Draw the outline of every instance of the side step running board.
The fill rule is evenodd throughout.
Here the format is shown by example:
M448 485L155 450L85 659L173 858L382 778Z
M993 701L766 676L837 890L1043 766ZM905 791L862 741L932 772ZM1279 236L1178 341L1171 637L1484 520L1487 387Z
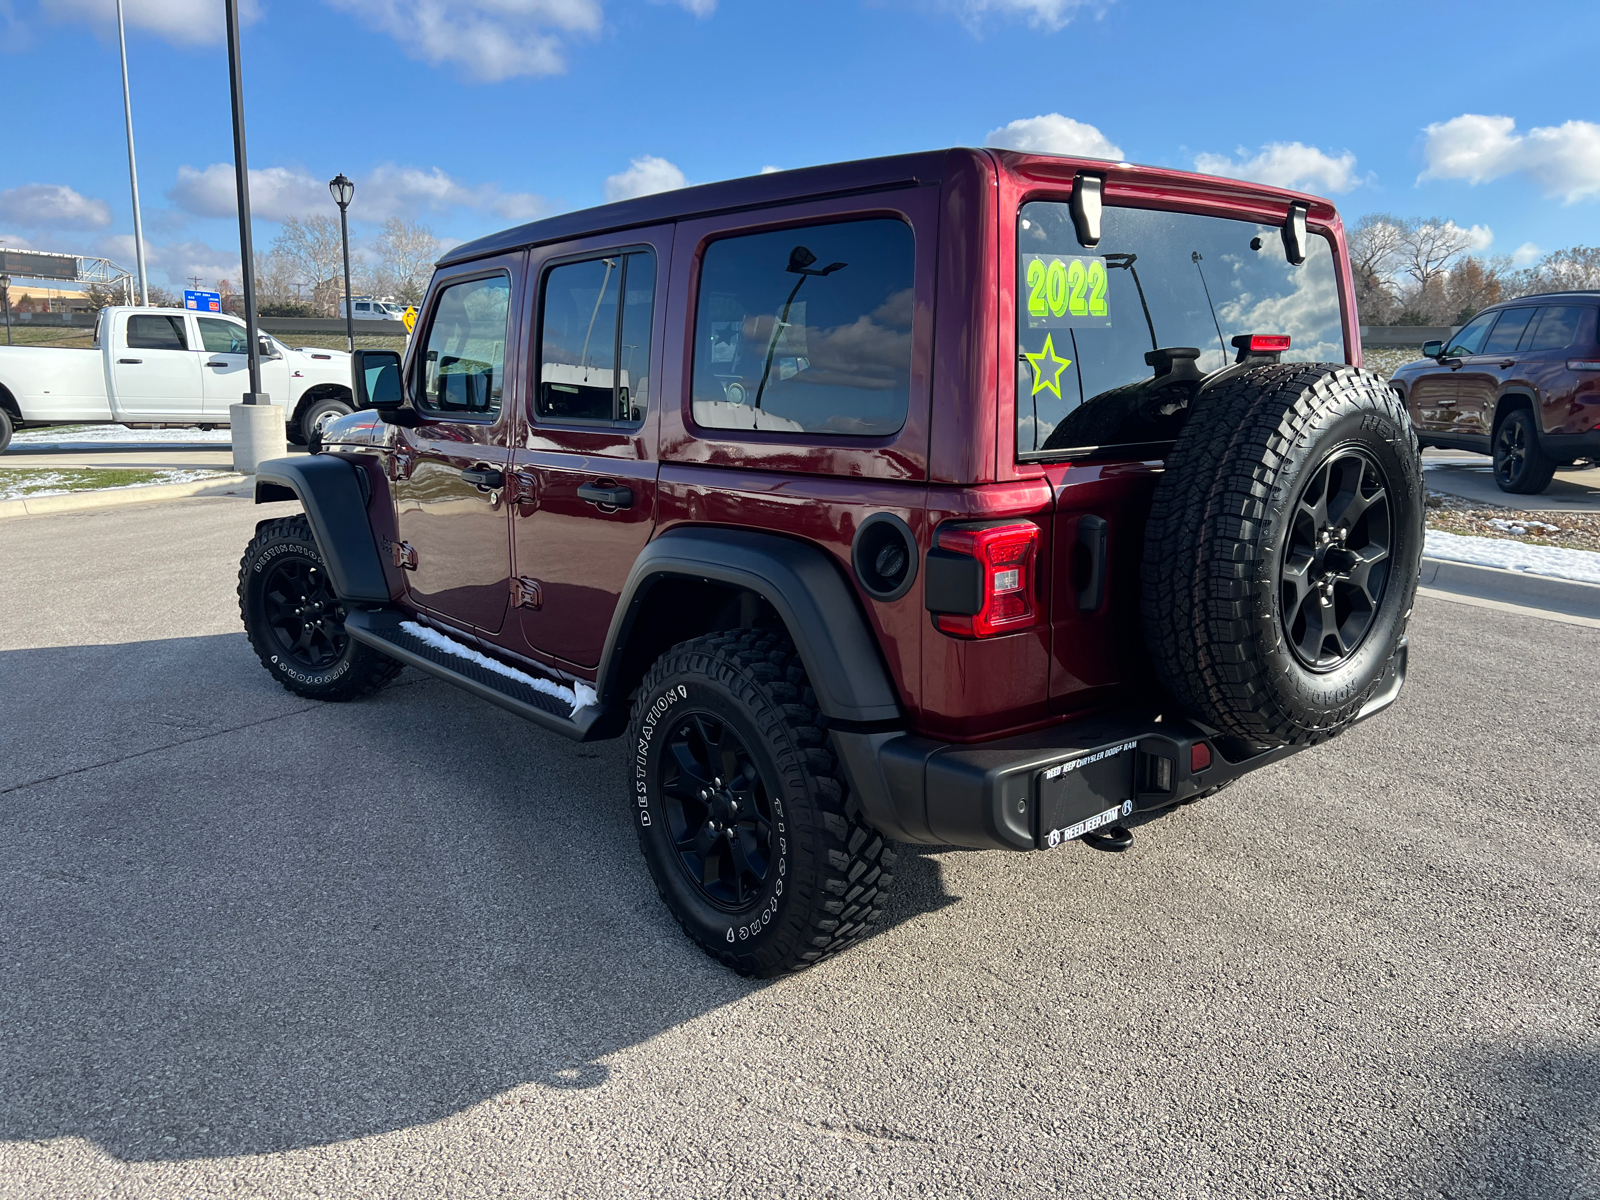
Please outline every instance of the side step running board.
M344 626L351 637L413 667L442 679L539 726L581 742L616 735L612 713L597 703L573 711L569 702L434 645L402 627L408 618L391 610L368 611L358 610L348 613Z

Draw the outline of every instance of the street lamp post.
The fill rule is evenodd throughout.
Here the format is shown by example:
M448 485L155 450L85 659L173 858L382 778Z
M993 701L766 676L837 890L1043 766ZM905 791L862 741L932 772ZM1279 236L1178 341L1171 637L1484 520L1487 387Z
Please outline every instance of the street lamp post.
M341 213L341 233L344 273L344 301L347 330L347 350L353 353L353 305L351 297L351 282L347 214L355 190L353 182L341 173L328 183L330 192Z

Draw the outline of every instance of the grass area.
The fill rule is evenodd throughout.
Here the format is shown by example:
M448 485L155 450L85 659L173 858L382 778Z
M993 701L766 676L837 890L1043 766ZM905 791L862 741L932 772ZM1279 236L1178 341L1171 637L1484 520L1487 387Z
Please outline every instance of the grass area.
M1446 493L1429 490L1426 498L1427 528L1449 533L1589 551L1600 551L1600 513L1576 511L1525 511L1472 501Z
M225 472L196 469L45 468L44 468L0 468L0 501L60 494L197 481Z
M273 334L283 343L293 348L304 347L344 351L347 347L347 340L344 334L307 333ZM368 335L358 335L354 340L357 349L386 349L403 353L408 339L398 336Z

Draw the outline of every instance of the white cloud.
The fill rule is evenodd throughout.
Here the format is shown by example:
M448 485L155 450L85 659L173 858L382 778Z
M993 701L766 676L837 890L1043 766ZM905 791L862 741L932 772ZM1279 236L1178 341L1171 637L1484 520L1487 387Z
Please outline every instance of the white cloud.
M1537 127L1520 134L1512 117L1464 114L1451 120L1426 126L1423 152L1427 167L1418 179L1464 179L1475 185L1519 172L1535 182L1548 197L1560 197L1568 204L1600 194L1600 124L1572 119L1559 126Z
M1347 192L1361 182L1355 173L1356 155L1347 151L1335 158L1315 147L1296 142L1267 144L1252 158L1244 148L1237 149L1238 161L1224 155L1202 153L1195 157L1195 169L1203 173L1243 179L1296 190L1338 193Z
M687 183L684 173L675 165L663 158L647 155L633 159L628 170L605 178L603 192L608 203L684 187Z
M1475 224L1465 230L1468 238L1468 249L1474 252L1481 252L1488 249L1492 245L1494 238L1492 230L1484 225ZM1455 225L1452 220L1447 225Z
M29 239L13 234L0 234L0 247L18 250L35 248Z
M778 173L783 169L772 165L765 165L760 169L759 174L764 175Z
M1032 152L1122 160L1123 150L1111 141L1095 126L1077 121L1056 112L1015 120L990 132L985 139L986 146Z
M954 0L955 7L970 25L991 14L1025 17L1030 25L1051 30L1063 28L1081 8L1103 9L1110 0Z
M144 29L178 45L200 45L223 41L225 32L223 5L217 0L124 0L124 22L129 29ZM115 37L116 0L52 0L47 6L51 19L59 21L88 21L104 34ZM240 22L248 24L260 17L257 0L240 0Z
M175 289L191 286L191 278L199 277L203 288L213 288L220 279L238 281L240 274L240 261L237 248L217 248L200 241L153 243L147 239L145 248L147 266L152 276L165 276L168 286ZM126 269L132 270L136 261L132 235L124 234L103 238L95 250ZM258 243L257 250L266 249Z
M676 0L677 4L686 11L698 18L708 18L716 12L717 0Z
M0 219L26 227L48 226L73 229L100 228L110 224L112 219L109 207L103 200L86 197L66 185L33 183L0 192Z
M1539 246L1532 242L1525 242L1516 248L1512 253L1512 265L1519 267L1531 265L1544 253Z
M390 216L415 217L424 212L441 213L460 208L488 212L513 223L531 220L549 210L544 199L531 193L503 192L494 184L466 185L439 169L383 164L356 180L356 194L349 213L356 220L380 221ZM325 181L300 168L270 167L250 169L252 215L269 221L336 211ZM180 166L177 184L167 192L168 198L188 212L201 217L232 217L236 213L234 168L231 163L218 163L201 170Z
M408 55L436 66L453 63L461 69L462 78L469 82L494 82L515 76L560 74L565 68L562 35L599 33L603 17L600 0L327 0L332 4L394 38Z

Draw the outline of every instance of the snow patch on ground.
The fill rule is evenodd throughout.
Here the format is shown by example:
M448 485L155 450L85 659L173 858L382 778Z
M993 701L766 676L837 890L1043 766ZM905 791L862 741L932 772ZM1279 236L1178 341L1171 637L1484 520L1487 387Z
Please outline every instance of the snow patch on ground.
M20 431L14 435L12 445L104 445L162 443L231 443L231 430L224 428L206 431L194 428L131 429L122 425L89 425L83 426L52 427Z
M415 622L401 622L400 627L408 633L436 649L467 660L503 676L525 684L540 693L564 700L576 711L594 704L597 698L594 688L581 681L575 681L570 689L547 679L534 677L491 658L474 649L457 642L433 629Z
M1590 583L1600 584L1600 552L1527 544L1507 540L1460 535L1429 529L1426 534L1425 555L1435 558Z
M75 493L133 489L161 485L193 482L216 477L224 472L205 469L159 469L152 472L153 477L140 482L101 488L83 486L83 469L68 473L45 470L7 470L0 461L0 500L24 499Z

